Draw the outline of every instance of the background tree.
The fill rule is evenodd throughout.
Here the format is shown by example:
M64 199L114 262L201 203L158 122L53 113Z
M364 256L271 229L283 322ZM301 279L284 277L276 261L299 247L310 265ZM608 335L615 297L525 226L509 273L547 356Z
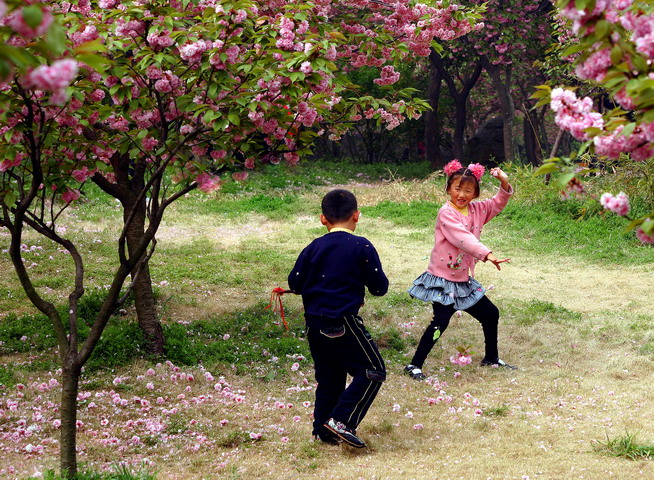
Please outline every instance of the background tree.
M654 86L652 61L654 57L654 38L651 27L654 22L654 7L650 2L635 0L599 1L581 0L577 2L560 1L556 3L562 15L570 21L571 29L579 39L576 45L567 49L564 55L577 54L575 61L575 73L583 80L594 82L606 90L617 107L601 113L593 108L595 102L589 97L578 98L573 90L543 86L535 96L551 103L557 125L582 143L578 154L589 152L609 159L620 160L622 154L628 154L632 160L643 161L654 157ZM570 159L552 158L538 173L548 173L558 170L566 171L559 183L580 192L584 190L577 176L588 171L575 163L574 156ZM629 227L634 228L639 239L647 243L654 243L654 212L632 220ZM606 193L601 202L607 208L625 217L629 214L628 198L623 195L614 196Z
M448 85L448 91L456 108L453 117L455 118L453 146L455 156L460 156L465 149L462 145L465 137L463 125L471 125L468 109L469 96L474 95L473 90L478 81L481 67L488 74L501 113L504 145L503 160L510 161L515 158L514 131L514 119L516 110L521 109L521 101L516 106L516 77L522 80L532 77L522 71L531 70L533 62L543 56L546 47L551 43L550 13L551 7L550 3L542 0L531 0L527 2L521 2L502 0L492 0L484 3L486 9L483 15L484 27L445 45L442 50L440 61L432 55L432 62ZM474 2L476 6L483 2Z

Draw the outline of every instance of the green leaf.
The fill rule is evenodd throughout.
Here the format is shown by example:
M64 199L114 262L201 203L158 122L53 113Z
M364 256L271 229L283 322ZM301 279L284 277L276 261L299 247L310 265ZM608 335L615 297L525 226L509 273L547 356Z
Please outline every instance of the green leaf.
M11 64L3 59L0 59L0 80L3 79L7 78L11 72Z
M30 28L35 29L40 25L43 19L43 13L40 5L30 5L24 7L22 11L22 15L25 22Z
M434 332L433 336L433 340L434 342L438 340L439 339L441 335L441 331L438 329L437 328Z
M108 59L100 55L94 54L81 54L76 56L76 60L81 62L96 70L96 71L100 73L104 73L109 66Z
M641 225L642 230L647 234L650 235L654 232L654 220L649 219L651 220L645 220Z
M611 49L610 56L612 63L616 66L620 64L622 59L623 59L623 52L621 46L618 44Z
M5 205L8 207L11 207L16 203L17 197L15 193L11 191L5 193L3 200Z
M550 161L540 166L533 174L535 176L547 174L552 173L559 170L560 168L558 164L558 162L552 161Z
M583 43L573 45L565 49L561 55L561 57L567 57L579 52L588 48L588 46Z
M575 177L575 173L567 173L558 178L555 183L559 188L565 188L568 183Z
M443 49L442 45L440 45L436 39L433 39L430 46L434 51L440 55L443 51Z
M74 51L75 55L84 54L88 54L108 51L106 47L99 39L96 39L91 41L85 42L75 47Z
M636 127L636 123L633 123L633 122L626 125L621 132L621 135L628 137L632 134Z
M240 126L240 118L236 113L230 112L227 117L230 123L231 123L237 126Z
M624 231L627 232L635 229L641 225L644 221L643 217L638 219L632 220L626 227L625 225Z
M606 36L609 31L610 27L609 23L605 20L602 19L597 22L595 26L595 32L598 38L598 40L600 40Z
M221 115L217 112L213 110L208 110L203 116L202 121L207 124L211 123L211 122Z
M46 38L46 44L49 49L51 54L56 57L61 55L66 49L67 39L66 30L55 20L51 25L48 31Z

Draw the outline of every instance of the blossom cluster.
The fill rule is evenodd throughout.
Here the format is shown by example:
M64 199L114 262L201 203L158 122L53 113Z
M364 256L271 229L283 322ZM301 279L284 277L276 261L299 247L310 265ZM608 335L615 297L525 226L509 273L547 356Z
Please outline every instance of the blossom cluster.
M607 192L602 195L600 199L600 203L604 208L613 212L621 216L627 216L630 210L629 199L625 192L620 192L617 196L613 196L612 194Z
M465 352L457 352L457 354L450 356L450 362L453 364L463 366L469 365L472 361L472 359L471 355Z
M560 88L554 88L551 93L551 108L556 113L555 120L556 124L561 128L570 132L576 139L585 141L589 138L585 130L591 127L601 129L605 125L601 114L593 111L593 101L588 97L579 100L575 93L571 90Z
M63 105L68 99L66 89L76 77L78 70L78 66L76 61L72 59L62 59L54 62L50 65L42 65L29 72L25 79L26 87L38 90L47 91L52 93L50 102L55 105Z
M616 102L625 110L646 112L650 107L640 101L642 83L634 83L635 80L647 80L653 77L647 66L654 58L654 14L633 7L633 0L602 0L592 3L593 7L578 8L574 1L559 2L562 15L571 21L573 31L583 38L588 37L589 46L579 58L575 73L581 78L597 82L603 82L611 71L611 90ZM592 137L595 153L617 159L621 153L629 153L636 161L654 157L654 126L638 117L628 130L624 122L605 122L599 113L592 111L592 101L587 98L578 100L573 92L566 92L556 88L552 93L552 108L557 112L556 123L563 129L571 132L574 137L584 141ZM628 74L624 76L616 65L623 61L631 66ZM634 49L646 58L630 58L623 53ZM609 24L610 42L606 33ZM588 135L587 128L596 128ZM598 30L601 21L603 28ZM615 58L616 53L623 56Z

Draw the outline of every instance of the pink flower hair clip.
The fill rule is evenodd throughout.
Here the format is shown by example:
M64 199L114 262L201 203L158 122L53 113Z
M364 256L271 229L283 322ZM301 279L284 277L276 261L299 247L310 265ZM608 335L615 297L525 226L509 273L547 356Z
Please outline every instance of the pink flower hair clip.
M447 176L451 176L454 173L464 167L460 163L457 159L453 159L453 160L446 164L444 168L443 167L444 172Z
M485 167L478 163L474 163L468 165L467 169L471 171L478 181L480 181L485 171Z
M443 170L447 176L450 176L459 170L463 168L462 164L456 159L454 159L447 164L446 164ZM474 163L468 165L467 169L473 174L478 181L480 181L485 171L485 167L478 163Z

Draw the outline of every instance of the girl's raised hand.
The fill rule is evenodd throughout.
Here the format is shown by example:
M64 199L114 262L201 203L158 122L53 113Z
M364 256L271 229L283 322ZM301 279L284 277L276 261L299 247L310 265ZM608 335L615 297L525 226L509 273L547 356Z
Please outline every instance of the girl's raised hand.
M495 168L490 169L490 174L502 182L507 182L508 180L508 175L504 172L499 167L495 167Z

